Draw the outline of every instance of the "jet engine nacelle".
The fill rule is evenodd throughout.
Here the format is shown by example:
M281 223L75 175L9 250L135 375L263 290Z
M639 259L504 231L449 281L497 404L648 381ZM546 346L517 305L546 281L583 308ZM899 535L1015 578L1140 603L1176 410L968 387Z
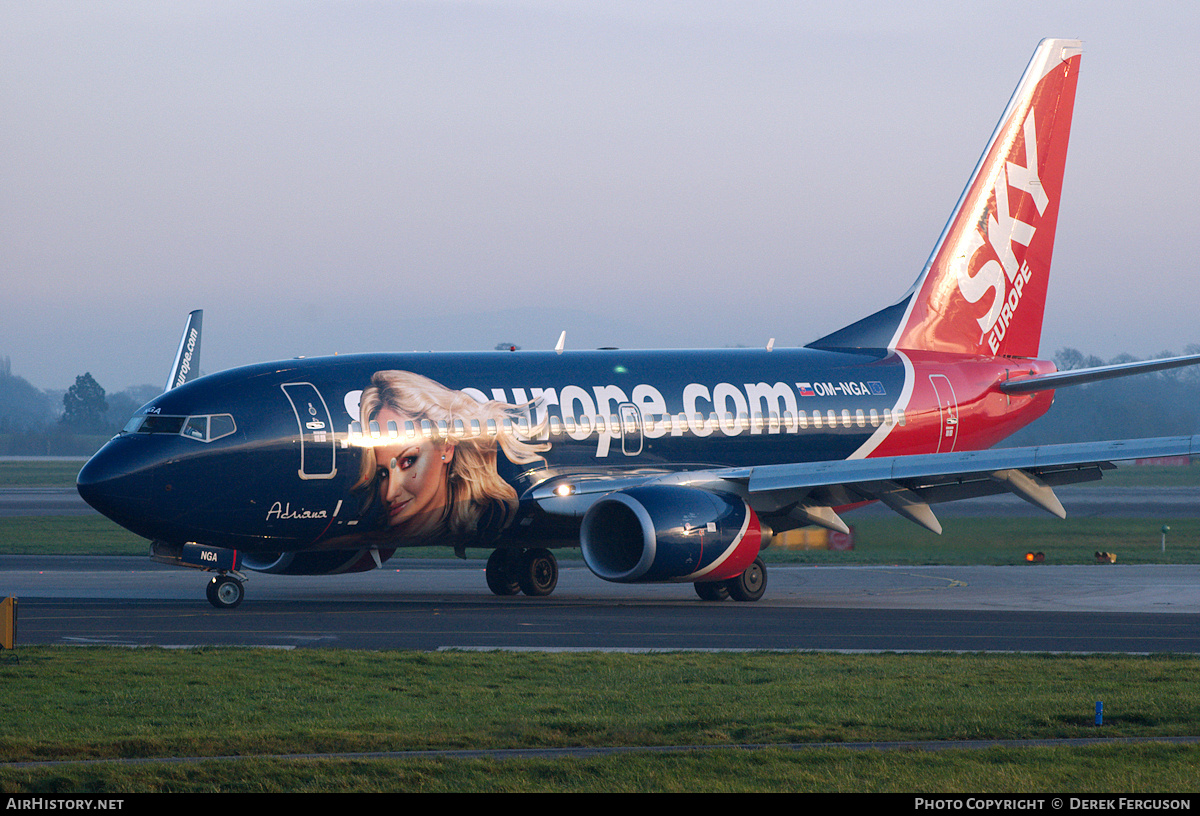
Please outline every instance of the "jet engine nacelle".
M583 557L590 570L604 580L627 583L656 582L699 582L722 581L741 575L756 558L761 547L763 532L756 514L743 499L733 494L676 485L646 485L613 492L594 503L583 518L580 537Z
M319 575L364 572L374 569L390 558L395 550L391 549L378 550L360 549L285 553L257 554L240 553L241 567L259 572L294 575Z

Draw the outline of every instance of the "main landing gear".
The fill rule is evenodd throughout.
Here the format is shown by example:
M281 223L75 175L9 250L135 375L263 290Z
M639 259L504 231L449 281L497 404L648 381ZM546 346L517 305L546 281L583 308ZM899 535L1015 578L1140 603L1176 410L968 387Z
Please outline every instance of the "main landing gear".
M486 567L486 581L492 592L500 596L510 596L522 592L528 596L539 597L551 595L557 584L558 568L556 558L550 550L541 548L532 548L526 550L496 549L489 558Z
M756 558L743 574L725 581L705 582L698 582L693 585L698 596L704 601L720 601L729 598L743 602L751 602L759 600L765 592L767 577L765 565L760 558Z

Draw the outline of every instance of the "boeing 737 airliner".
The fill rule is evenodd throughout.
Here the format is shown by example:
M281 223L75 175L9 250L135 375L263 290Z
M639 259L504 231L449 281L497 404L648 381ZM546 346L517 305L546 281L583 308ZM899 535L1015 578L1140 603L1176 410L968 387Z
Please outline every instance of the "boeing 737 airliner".
M767 585L760 550L777 533L808 524L844 531L843 511L877 501L931 531L941 531L932 504L1010 491L1058 516L1065 515L1053 487L1094 479L1120 459L1197 453L1200 436L991 450L991 446L1046 412L1056 387L1196 363L1196 356L1060 373L1038 353L1081 50L1076 40L1041 41L917 281L899 302L801 348L649 351L604 350L521 352L354 355L264 363L197 377L201 314L190 317L165 392L145 406L78 474L78 492L103 514L150 541L153 559L212 572L207 597L218 608L241 603L245 570L298 574L353 572L380 567L398 548L431 544L492 550L485 577L495 594L548 595L558 582L553 548L580 546L587 566L602 579L619 582L691 582L705 600L757 600Z

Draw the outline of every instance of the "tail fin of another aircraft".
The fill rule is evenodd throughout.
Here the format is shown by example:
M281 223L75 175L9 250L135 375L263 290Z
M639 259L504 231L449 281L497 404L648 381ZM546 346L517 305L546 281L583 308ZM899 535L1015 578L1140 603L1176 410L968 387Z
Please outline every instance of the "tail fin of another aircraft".
M808 345L815 348L885 348L937 351L994 356L1037 357L1081 51L1080 41L1048 39L1041 41L918 280L900 302Z
M169 376L165 385L164 392L176 387L199 376L199 361L202 320L202 310L195 310L189 314L176 356Z

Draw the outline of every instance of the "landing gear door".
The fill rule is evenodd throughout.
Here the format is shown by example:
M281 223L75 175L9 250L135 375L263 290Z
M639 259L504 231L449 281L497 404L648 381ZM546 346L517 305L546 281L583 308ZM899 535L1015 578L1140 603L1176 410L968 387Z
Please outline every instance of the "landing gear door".
M309 383L287 383L280 386L290 401L298 423L300 437L300 466L298 474L301 479L332 479L336 474L336 457L335 436L331 419L326 403L315 386Z

